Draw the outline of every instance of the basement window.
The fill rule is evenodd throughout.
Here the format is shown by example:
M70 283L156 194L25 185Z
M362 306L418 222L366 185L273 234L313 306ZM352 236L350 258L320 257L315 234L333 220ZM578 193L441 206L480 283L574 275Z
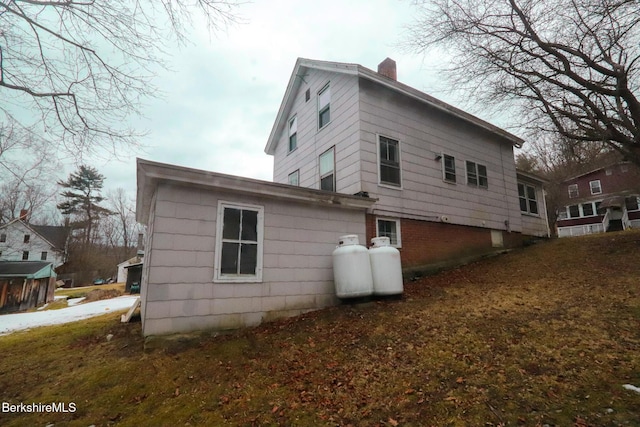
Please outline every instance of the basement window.
M377 237L389 237L391 245L397 248L401 247L400 220L396 219L384 218L377 218L376 220L377 224L376 229L377 233Z

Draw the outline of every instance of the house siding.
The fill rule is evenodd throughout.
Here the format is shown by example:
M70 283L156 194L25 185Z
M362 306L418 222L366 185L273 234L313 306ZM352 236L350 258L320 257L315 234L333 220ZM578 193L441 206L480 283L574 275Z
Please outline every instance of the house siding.
M288 183L288 175L299 169L300 173L300 186L310 188L319 189L319 172L318 157L325 151L335 146L336 192L354 194L360 191L358 167L359 161L358 141L359 135L358 129L359 113L357 77L349 75L341 75L318 70L309 70L304 79L308 84L303 83L294 95L295 100L287 117L287 121L276 146L274 168L274 182ZM318 129L317 92L330 83L331 99L331 121L321 129ZM288 122L295 114L297 118L297 148L288 153L288 143L289 135ZM309 101L305 101L305 92L309 88L311 96Z
M522 230L517 190L516 174L511 144L498 140L487 132L471 126L416 101L360 78L359 87L361 130L360 137L362 190L379 199L374 208L375 213L435 221L444 215L454 224L501 230L506 230L505 221L509 220L509 230L518 232ZM402 189L388 188L378 184L377 138L378 134L399 140L401 148ZM467 160L486 165L489 185L486 189L467 185L465 164ZM457 185L444 182L442 178L442 160L434 160L442 152L456 157Z
M259 324L264 321L296 314L336 304L331 255L341 234L357 234L363 242L365 235L365 211L313 205L301 202L294 202L181 186L159 184L149 220L150 233L153 237L147 244L142 290L143 335L153 335L205 329L232 329ZM235 203L258 205L264 208L263 274L261 283L213 283L216 240L216 223L219 200Z

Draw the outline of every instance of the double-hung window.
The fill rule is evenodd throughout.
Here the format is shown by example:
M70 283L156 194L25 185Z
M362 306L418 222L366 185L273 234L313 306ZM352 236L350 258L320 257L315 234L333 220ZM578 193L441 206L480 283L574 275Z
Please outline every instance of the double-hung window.
M335 148L333 147L320 155L319 160L320 190L335 191L335 159L334 152Z
M568 186L569 199L570 198L577 198L579 195L578 185L576 184L572 184Z
M262 206L243 205L220 201L218 206L215 271L214 281L225 282L259 282L262 278L262 258L264 210Z
M22 260L28 260L29 258L29 251L23 251L22 258Z
M535 215L539 214L535 187L526 184L518 183L518 189L520 206L521 212Z
M488 187L487 171L486 166L470 161L466 161L467 177L467 184L469 185L486 188Z
M601 184L600 180L593 180L595 181L590 181L590 186L591 194L593 195L600 194L602 193Z
M389 237L391 245L395 247L401 247L400 220L394 219L380 218L376 218L377 226L377 237Z
M379 136L379 182L382 184L386 184L401 187L400 153L399 141L389 138L383 136Z
M330 87L328 83L318 94L318 129L322 128L329 123L330 119L330 101L331 97L330 92Z
M288 151L290 152L296 149L297 147L297 116L295 116L289 120L289 138Z
M456 183L456 173L455 158L452 156L444 154L443 157L443 177L444 181L452 183Z

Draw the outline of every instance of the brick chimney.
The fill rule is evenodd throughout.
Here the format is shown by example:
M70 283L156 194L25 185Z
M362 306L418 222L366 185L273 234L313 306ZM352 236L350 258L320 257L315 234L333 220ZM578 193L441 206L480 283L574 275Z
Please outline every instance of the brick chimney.
M20 212L19 219L24 221L28 221L28 217L29 211L25 209L21 209Z
M378 73L393 80L397 80L396 62L388 57L378 65Z

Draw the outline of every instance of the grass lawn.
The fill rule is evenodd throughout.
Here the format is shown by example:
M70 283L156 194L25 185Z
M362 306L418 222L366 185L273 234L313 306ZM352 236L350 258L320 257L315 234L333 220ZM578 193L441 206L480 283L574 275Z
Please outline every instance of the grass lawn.
M156 426L276 425L289 426L593 426L640 425L640 394L623 388L624 383L640 386L640 232L624 232L580 238L555 240L406 284L404 298L358 305L344 305L226 335L203 333L187 337L150 341L145 346L138 323L120 325L118 313L60 326L45 327L0 337L0 401L12 404L73 402L77 409L72 413L0 413L0 426L70 426L107 425Z

